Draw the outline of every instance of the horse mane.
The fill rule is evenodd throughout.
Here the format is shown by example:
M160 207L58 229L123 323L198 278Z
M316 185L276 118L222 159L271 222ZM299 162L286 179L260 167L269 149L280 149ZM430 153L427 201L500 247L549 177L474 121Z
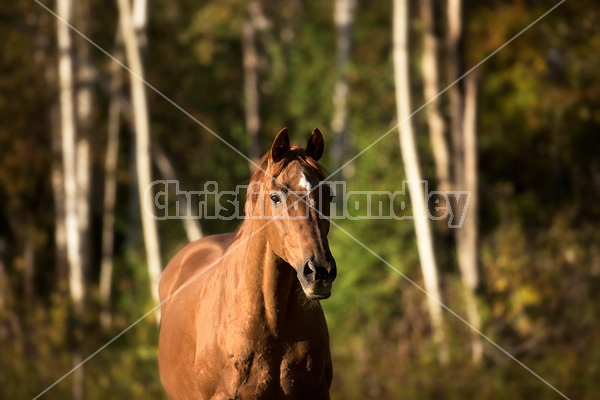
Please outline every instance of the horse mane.
M250 180L250 182L259 182L266 183L270 177L277 178L289 163L295 160L299 162L303 167L317 172L321 180L325 178L327 172L323 166L306 152L305 149L298 146L292 146L289 151L285 153L284 157L279 161L275 163L271 161L271 151L267 152L260 160L258 164L260 168L257 168Z

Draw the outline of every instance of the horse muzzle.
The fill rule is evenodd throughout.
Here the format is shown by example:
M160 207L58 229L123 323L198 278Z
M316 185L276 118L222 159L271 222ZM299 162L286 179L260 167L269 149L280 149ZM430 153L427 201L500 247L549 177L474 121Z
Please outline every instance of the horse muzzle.
M312 300L321 300L330 297L332 289L332 283L335 279L337 275L337 269L335 261L332 256L329 255L323 262L318 262L312 257L306 261L302 267L298 269L297 275L306 296Z

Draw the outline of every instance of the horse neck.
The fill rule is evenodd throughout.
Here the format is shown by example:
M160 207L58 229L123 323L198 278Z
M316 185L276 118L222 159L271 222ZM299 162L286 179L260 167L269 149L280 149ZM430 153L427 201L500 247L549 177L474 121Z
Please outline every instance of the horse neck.
M243 227L238 240L245 241L244 249L238 253L239 257L236 264L239 269L239 280L240 295L244 297L242 304L247 305L249 314L258 318L257 323L263 324L271 333L276 335L281 327L285 322L291 308L298 304L299 284L297 280L295 270L276 255L269 244L265 230L258 230L267 221L261 220L247 220Z

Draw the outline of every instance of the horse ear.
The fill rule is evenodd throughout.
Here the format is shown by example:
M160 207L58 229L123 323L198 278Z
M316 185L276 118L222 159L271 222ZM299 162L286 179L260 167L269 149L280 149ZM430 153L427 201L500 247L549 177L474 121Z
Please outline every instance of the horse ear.
M324 150L324 140L322 135L318 128L314 128L307 142L306 151L308 155L317 161L322 157Z
M271 157L274 162L280 161L290 149L290 142L288 133L287 128L283 128L276 136L272 145L271 152Z

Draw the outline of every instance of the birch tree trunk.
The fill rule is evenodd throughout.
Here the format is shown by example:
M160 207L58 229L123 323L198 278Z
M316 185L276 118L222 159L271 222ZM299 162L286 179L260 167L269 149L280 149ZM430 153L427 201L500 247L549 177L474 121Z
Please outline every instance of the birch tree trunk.
M146 189L151 182L151 150L149 116L145 86L142 80L144 75L140 45L134 28L129 0L118 0L118 6L120 18L120 24L124 42L126 56L131 70L137 76L131 76L130 83L133 109L134 113L136 160L136 167L138 182L138 192L144 240L149 273L151 294L154 301L159 303L158 290L158 284L161 272L161 260L157 225L155 220L145 212L144 204L153 205L153 196L151 191ZM157 323L160 319L160 313L156 311Z
M105 161L105 174L103 208L102 243L102 255L99 287L101 307L100 321L103 327L108 327L111 322L110 302L112 283L114 247L114 214L117 184L116 175L118 159L121 106L121 102L117 94L121 91L123 84L123 69L116 63L111 63L111 96L109 106L107 138ZM119 60L123 58L123 51L120 30L117 34L114 56Z
M410 115L410 89L408 39L408 0L394 0L393 23L393 56L397 113L399 122L404 121L399 127L399 137L404 167L406 174L415 223L415 228L418 250L425 288L430 295L441 302L438 274L434 253L432 236L427 215L426 203L414 134L411 120L405 121ZM439 303L428 296L427 298L434 338L438 345L438 354L440 362L444 363L448 361L448 352L443 323L442 309Z
M476 291L480 281L477 260L477 179L476 108L476 85L472 77L468 76L464 80L467 91L463 92L460 85L455 85L449 90L450 98L453 177L454 190L467 190L471 192L471 198L463 226L454 230L457 249L458 262L462 281L464 288L464 297L468 321L477 329L481 329L481 317L477 302ZM462 0L448 0L447 16L448 79L453 83L462 74L462 34L463 30L462 17ZM483 344L480 336L473 331L471 339L471 348L473 361L478 364L481 360L483 353ZM466 205L463 198L456 206L456 210L463 210Z
M58 104L54 104L50 112L53 157L51 167L51 180L53 193L54 207L54 217L55 227L54 236L57 277L59 282L67 281L68 275L67 248L66 237L65 214L64 177L63 171L60 114L60 108ZM59 292L63 293L64 288L59 286Z
M127 230L125 242L126 248L131 249L137 248L139 245L139 233L138 228L141 223L141 215L140 202L138 196L138 192L137 159L135 142L136 144L135 113L133 106L131 108L131 119L130 123L127 127L130 141L130 147L128 157L128 170L130 174L128 192Z
M428 101L438 95L440 91L439 50L439 41L436 32L436 16L434 2L433 0L419 0L421 18L423 25L423 50L421 62L422 64L424 93L425 101ZM446 123L443 117L441 99L437 98L428 105L427 110L427 121L433 152L438 189L442 191L450 190L451 185L450 166L450 153L446 136Z
M69 28L66 24L57 21L59 56L59 71L60 93L62 150L63 158L63 173L65 208L65 227L67 243L67 257L69 265L69 286L74 308L77 314L82 313L84 291L79 228L77 208L76 152L76 129L74 93L73 53L72 39ZM66 21L71 23L72 0L57 0L58 15Z
M79 36L75 43L77 57L76 68L77 72L76 99L76 124L78 128L76 142L76 167L78 224L80 233L82 272L84 281L89 273L90 253L90 228L91 174L90 145L93 123L92 119L93 109L93 72L91 71L90 44ZM79 30L89 36L89 1L78 1L77 6L77 25Z
M452 159L453 179L455 187L459 188L463 186L464 174L463 162L464 158L462 141L463 115L462 82L458 82L449 89L449 94L450 102L449 106L450 122L450 134L452 146ZM459 78L462 65L461 60L462 32L462 0L448 0L447 7L447 44L446 42L448 60L447 61L447 69L448 79L451 83L455 81Z
M463 137L464 151L464 188L471 193L470 199L462 228L456 230L459 237L457 241L458 245L457 251L463 284L465 288L465 303L469 322L477 329L481 329L481 320L476 293L480 280L478 262L478 184L477 161L477 87L476 80L472 75L465 77L465 101ZM474 362L479 363L483 356L483 343L480 336L476 332L471 331L472 336L471 340L472 356Z
M138 46L143 55L148 45L147 32L148 0L133 0L132 18L132 22L135 33L137 38Z
M72 364L78 364L81 360L81 354L78 343L81 339L81 326L84 307L84 280L82 268L81 240L80 235L77 201L76 142L75 82L73 60L73 42L70 30L66 23L71 23L73 5L72 0L57 0L57 13L65 22L57 21L57 42L59 51L58 66L60 91L61 125L65 211L65 226L67 249L67 257L69 268L69 287L73 309L73 317L75 328L74 334L76 343L72 356ZM75 372L73 380L72 393L73 398L78 400L83 398L83 368L78 368Z
M131 176L130 183L130 200L128 205L129 211L129 223L130 229L128 229L126 241L128 248L135 248L138 244L139 237L137 227L141 222L141 213L140 202L138 194L139 190L139 184L137 170L137 154L135 121L133 117L131 126L130 124L131 142L130 156L129 154ZM143 60L147 44L146 28L147 20L147 1L137 0L130 0L134 1L132 14L133 26L137 39L137 44L139 49L143 68ZM134 116L133 104L131 115Z
M54 225L55 267L58 292L62 299L67 293L68 272L65 213L64 178L62 156L61 114L60 99L53 100L49 110L49 117L50 127L52 156L51 169L51 182L54 210ZM49 86L55 85L58 80L58 65L47 61L45 71L46 81Z
M335 0L334 21L336 27L337 37L337 60L336 62L337 76L332 99L333 111L331 124L333 137L333 146L331 146L330 155L331 161L336 168L341 165L345 161L349 145L349 140L348 125L349 115L347 107L347 100L349 91L349 87L347 79L347 73L352 41L352 32L354 17L354 12L356 5L356 0ZM344 172L349 166L341 171L342 178L345 179L348 174Z
M162 176L167 180L171 180L178 181L183 190L187 190L187 185L185 185L177 178L177 174L172 162L160 146L153 144L153 151L154 159ZM183 225L188 241L192 242L202 238L203 236L203 232L199 220L195 218L192 213L194 207L192 206L186 210L186 215L183 219Z
M249 154L249 158L256 163L260 160L262 150L260 132L260 103L259 80L258 65L257 32L256 25L253 19L256 14L251 8L259 5L255 2L251 2L244 18L242 28L242 40L243 62L245 109L245 121L247 133L250 139ZM250 164L250 170L254 172L255 166Z

